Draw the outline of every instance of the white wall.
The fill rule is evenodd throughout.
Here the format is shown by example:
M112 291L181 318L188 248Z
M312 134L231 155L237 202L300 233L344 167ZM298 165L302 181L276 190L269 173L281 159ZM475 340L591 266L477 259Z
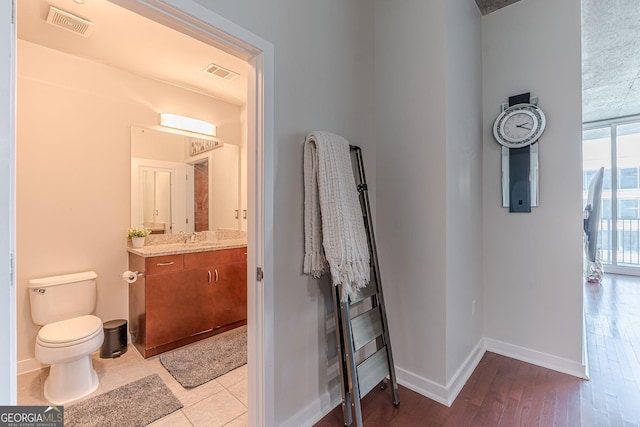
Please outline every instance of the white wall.
M482 325L479 319L482 308L481 219L481 180L482 176L480 15L474 3L465 0L424 2L418 0L399 2L378 0L375 11L376 132L378 136L377 203L379 248L395 359L400 380L405 385L442 402L449 402L455 392L448 385L482 339ZM475 299L477 313L472 317L471 304Z
M450 382L483 337L482 313L483 309L482 260L482 95L481 17L475 2L466 0L446 0L446 99L445 103L446 113L446 255L446 385ZM472 304L476 308L472 314Z
M441 385L445 384L446 308L446 227L446 112L444 107L446 95L446 37L444 24L445 0L430 1L414 0L399 2L377 0L375 6L375 73L377 156L377 240L392 344L399 378L404 382L423 378Z
M482 22L484 159L483 164L484 277L485 299L484 316L485 334L489 339L489 346L496 345L508 353L540 363L546 360L549 366L565 367L565 371L579 371L581 367L583 299L582 292L581 119L581 57L580 0L523 0L484 17ZM491 126L507 97L527 91L539 97L539 104L547 116L547 128L539 143L540 169L540 206L527 213L514 214L501 207L500 147L492 137Z
M26 286L31 278L95 269L99 277L97 315L104 320L128 317L128 287L118 276L127 268L126 230L130 225L130 129L131 124L147 127L157 124L159 112L168 111L218 123L218 133L221 141L240 144L240 107L156 81L135 76L117 69L61 53L19 40L18 46L17 129L17 309L18 360L27 369L33 365L36 326L32 323Z
M368 181L375 184L375 137L373 129L373 3L367 0L279 0L266 2L261 0L196 0L201 4L275 45L275 145L274 303L275 397L275 425L299 426L312 424L315 417L329 410L340 400L330 287L328 280L315 280L302 274L303 248L303 175L302 146L306 134L313 130L328 130L342 135L352 143L363 147Z

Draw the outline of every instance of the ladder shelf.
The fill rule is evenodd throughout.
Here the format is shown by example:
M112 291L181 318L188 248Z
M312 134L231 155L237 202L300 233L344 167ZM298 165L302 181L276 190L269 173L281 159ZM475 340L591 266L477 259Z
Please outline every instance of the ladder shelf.
M345 426L352 425L352 407L356 421L356 427L363 427L360 400L379 383L383 389L387 387L387 378L391 381L392 401L396 407L400 403L385 308L367 187L361 149L356 146L350 146L350 152L357 171L354 175L361 205L370 254L371 266L371 279L369 284L358 292L356 297L346 302L341 301L342 285L334 286L333 298L340 373L341 377L342 405Z

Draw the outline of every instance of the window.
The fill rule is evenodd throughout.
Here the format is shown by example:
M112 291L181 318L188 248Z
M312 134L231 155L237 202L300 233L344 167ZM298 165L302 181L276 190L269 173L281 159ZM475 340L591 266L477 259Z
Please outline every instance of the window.
M619 169L619 181L618 185L619 189L639 189L638 177L639 179L639 171L637 167L633 168L623 168Z
M618 200L619 219L640 219L639 212L639 200L635 199L636 200Z
M602 202L601 207L602 205L601 217L602 219L606 219L610 220L612 217L611 199L603 199Z
M599 225L598 241L602 262L608 265L608 272L623 272L640 276L640 115L632 119L606 121L589 124L583 131L583 206L587 203L589 183L598 169L604 166L601 219ZM634 267L635 271L629 270Z
M583 191L588 192L589 186L590 183L592 179L596 172L595 170L589 170L583 172Z
M603 181L603 190L610 190L612 189L611 182L611 176L612 176L610 168L606 168L604 172Z
M588 192L590 182L594 175L596 174L597 170L587 170L583 172L583 191ZM610 169L605 169L603 179L603 190L611 190L611 173Z

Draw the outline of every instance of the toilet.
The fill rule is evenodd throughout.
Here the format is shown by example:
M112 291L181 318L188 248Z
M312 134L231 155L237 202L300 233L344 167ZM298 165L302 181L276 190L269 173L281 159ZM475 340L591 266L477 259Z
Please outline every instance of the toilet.
M44 384L44 397L52 403L62 405L90 394L98 388L99 381L91 360L91 354L100 348L104 339L103 325L101 319L91 314L96 307L97 283L97 274L92 271L29 280L28 289L33 322L41 327L36 339L35 352L36 359L43 364L51 365L50 373Z

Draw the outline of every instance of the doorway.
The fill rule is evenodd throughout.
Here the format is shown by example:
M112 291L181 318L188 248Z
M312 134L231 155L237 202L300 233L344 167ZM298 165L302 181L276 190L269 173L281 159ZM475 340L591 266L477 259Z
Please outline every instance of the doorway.
M194 225L194 231L197 232L209 230L209 163L207 159L193 164L194 172L194 193L194 199L193 203L194 217L193 221Z
M590 181L600 167L605 167L603 182L601 218L599 228L600 255L607 272L634 275L640 275L640 117L629 117L624 119L601 121L585 125L583 132L583 199L585 205Z
M273 206L263 201L273 199L273 113L273 45L190 0L115 0L111 2L140 15L231 53L248 63L251 69L248 78L249 91L247 112L248 158L248 211L254 214L249 216L248 253L248 276L249 358L250 362L249 379L250 425L273 425L273 406L272 393L267 393L273 386L273 373L267 367L273 367L273 353L265 343L264 337L273 336L272 307L272 289L269 285L272 281L273 249L263 236L272 234ZM10 1L7 8L3 6L2 15L10 17L0 24L4 49L11 60L2 68L2 93L6 93L2 116L8 118L2 127L8 137L3 139L2 151L9 154L2 157L3 174L0 180L0 191L11 203L2 208L1 223L10 231L0 240L1 248L11 261L7 276L11 277L6 286L8 310L3 311L10 316L3 331L3 342L9 343L0 360L10 379L0 394L8 404L16 404L16 298L13 262L15 250L15 200L13 196L15 189L15 107L16 77L14 73L16 52L16 28L13 22L12 5ZM256 272L259 268L262 274L262 284L258 283Z

